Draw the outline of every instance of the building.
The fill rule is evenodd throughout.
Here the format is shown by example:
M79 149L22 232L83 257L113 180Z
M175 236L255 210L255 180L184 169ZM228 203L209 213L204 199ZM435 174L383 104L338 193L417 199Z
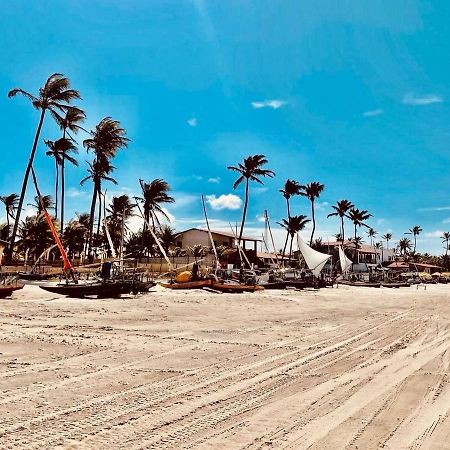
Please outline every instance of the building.
M377 248L374 246L366 244L360 244L357 250L357 257L354 263L360 265L376 265L390 262L394 260L395 249ZM322 244L325 250L330 249L330 253L333 250L338 251L338 247L342 245L342 241L335 241L333 242L323 242ZM355 247L351 241L346 240L344 243L344 250L351 260Z
M176 246L185 249L189 247L193 247L195 245L201 245L211 247L211 243L208 231L200 228L191 228L177 234L176 241ZM233 233L220 231L211 230L212 238L216 247L221 246L232 248L236 248L236 239ZM257 251L257 247L258 243L262 242L262 239L258 239L250 237L243 236L241 243L241 247L245 249Z

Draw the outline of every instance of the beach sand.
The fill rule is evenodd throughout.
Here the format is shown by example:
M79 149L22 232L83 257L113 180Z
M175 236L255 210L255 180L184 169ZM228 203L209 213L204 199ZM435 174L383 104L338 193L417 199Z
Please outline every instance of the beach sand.
M450 449L450 286L432 285L426 288L380 289L342 287L308 292L278 291L241 295L216 295L200 291L174 292L158 287L155 291L135 298L109 300L67 299L41 290L36 286L27 286L12 299L0 301L0 448L132 449L137 448L166 449L279 449L352 449L391 448Z

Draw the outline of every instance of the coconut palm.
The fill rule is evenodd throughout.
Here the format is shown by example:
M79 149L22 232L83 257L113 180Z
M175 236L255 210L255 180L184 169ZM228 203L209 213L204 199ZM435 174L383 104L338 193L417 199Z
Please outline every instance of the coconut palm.
M48 211L55 208L54 207L55 205L50 195L45 195L40 197L35 195L34 199L34 203L33 204L29 204L27 205L37 209L36 216L41 216L44 210L44 209Z
M366 233L370 239L371 246L373 246L373 240L376 236L378 234L373 228L369 228L366 232Z
M408 230L410 231L404 234L409 234L413 235L414 240L414 244L413 253L415 253L416 249L417 240L417 236L419 235L421 231L423 231L421 227L417 225Z
M110 227L111 234L114 245L117 246L120 244L122 237L122 224L125 231L127 228L127 222L133 215L134 208L135 206L128 195L125 194L120 196L112 198L111 203L107 209L108 213L109 213L108 220Z
M383 238L386 242L387 249L389 249L389 242L392 238L392 233L386 233L386 234L382 236L382 240Z
M89 175L79 182L82 186L87 180L91 179L93 183L93 192L89 217L88 238L88 242L86 250L86 256L90 256L91 252L93 236L94 218L97 198L101 203L101 196L102 182L107 181L117 184L116 180L110 176L114 169L107 158L97 158L91 163L87 162L89 166L87 170ZM99 216L99 222L101 219Z
M19 226L21 213L26 192L29 176L33 163L44 119L47 111L51 113L53 117L60 112L68 111L69 104L72 100L81 98L78 91L70 88L70 83L69 79L58 73L54 73L48 78L43 87L40 88L37 97L19 88L15 88L8 93L8 97L13 97L19 94L24 96L31 101L32 105L40 111L40 116L27 166L25 172L23 181L16 215L10 243L10 247L8 251L8 258L11 258L15 239Z
M156 226L160 227L161 225L158 216L163 216L166 220L170 221L169 217L162 206L164 204L174 203L175 199L167 193L171 190L170 185L165 181L161 179L155 179L148 183L147 183L140 179L139 181L142 192L142 197L138 197L135 199L143 204L143 213L145 221L144 226L144 235L147 228L147 224L151 222L152 224L153 231L156 231Z
M176 243L177 235L173 228L172 228L168 225L162 225L158 233L158 237L164 250L168 253L170 247L174 245Z
M71 107L66 110L64 115L62 115L55 113L54 117L63 133L62 139L66 140L66 135L69 136L68 142L74 143L74 139L69 132L76 134L80 130L86 131L81 125L84 121L86 117L84 111L77 107ZM61 227L63 230L64 224L65 192L65 161L67 160L75 165L79 165L74 163L74 159L66 155L71 151L77 153L75 145L74 147L68 148L66 151L62 151L61 170Z
M121 127L119 122L109 117L104 117L96 126L94 130L90 131L90 138L83 140L83 146L89 151L93 151L94 155L94 160L89 169L90 176L86 177L83 181L90 178L94 181L94 186L93 197L91 205L89 233L88 239L87 254L89 255L91 250L92 244L94 220L96 201L98 197L99 203L99 209L98 218L97 233L99 235L101 219L101 184L102 180L116 182L112 178L108 176L114 169L110 161L116 154L118 150L127 147L129 139L125 137L127 131Z
M19 236L20 240L19 244L19 248L24 251L28 250L33 257L34 260L54 243L53 237L48 225L47 221L43 214L39 214L35 216L26 217L25 221L23 221L19 230Z
M383 249L382 242L376 242L374 245L374 247L376 251L376 259L378 259L378 253L379 255L378 251L380 250L382 251ZM382 261L382 256L380 261L381 263Z
M306 225L310 220L304 215L299 215L297 216L291 216L288 220L284 219L280 222L277 223L288 232L291 238L290 247L289 258L289 262L291 261L293 242L293 240L296 234L304 229Z
M357 227L363 226L368 228L368 225L365 224L365 221L369 219L372 215L366 210L360 210L353 207L349 211L345 216L352 221L354 225L354 233L353 242L355 246L355 254L356 256L358 246L356 246L358 242L357 235Z
M340 217L341 222L341 226L340 233L342 242L343 242L345 237L344 228L344 218L350 209L354 207L354 205L349 201L345 199L336 202L336 205L331 205L335 212L328 214L327 218L334 216Z
M243 233L246 216L249 200L249 182L254 181L262 185L264 184L259 177L272 177L276 174L271 170L261 168L268 162L265 156L257 154L245 158L242 164L240 163L236 166L228 166L227 169L239 173L240 175L233 185L233 189L236 189L245 179L245 199L239 236L238 241L240 245Z
M443 234L440 238L442 239L442 243L445 243L445 256L444 254L445 266L447 270L448 268L448 254L450 239L450 232L446 231L448 232L443 232Z
M287 209L287 213L288 221L291 216L290 211L290 198L296 195L300 195L304 186L299 184L297 181L288 179L285 183L284 187L280 191L286 200ZM287 245L289 238L289 232L286 233L286 238L282 254L284 259Z
M64 230L63 237L64 241L67 246L69 259L72 259L75 254L81 255L83 251L86 239L88 228L88 222L82 221L78 219L73 219L69 221ZM89 218L88 213L85 217Z
M10 217L13 221L15 218L15 212L16 212L19 199L19 196L15 193L13 193L6 196L0 196L0 200L4 203L6 215L6 222L8 234L8 238L9 237L10 227Z
M315 206L315 201L320 195L324 189L324 185L318 182L311 182L304 187L301 194L309 199L311 203L312 224L312 228L310 240L310 245L312 245L313 241L314 234L316 226L315 215L315 211L314 204Z
M400 255L406 256L411 249L412 248L412 244L409 238L403 237L405 238L401 238L398 243L398 247Z

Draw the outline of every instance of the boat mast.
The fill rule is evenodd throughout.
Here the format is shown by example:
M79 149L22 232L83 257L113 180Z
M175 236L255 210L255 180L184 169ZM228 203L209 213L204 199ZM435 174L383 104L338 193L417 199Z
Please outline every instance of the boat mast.
M278 267L279 269L281 266L278 260L278 256L274 241L274 240L272 232L270 225L267 209L266 211L265 209L264 213L266 221L266 224L268 228L270 236L273 249L276 259Z
M204 198L203 193L201 196L204 214L208 232L209 237L213 250L215 256L216 264L216 272L219 267L219 261L218 257L217 252L210 228L206 210Z

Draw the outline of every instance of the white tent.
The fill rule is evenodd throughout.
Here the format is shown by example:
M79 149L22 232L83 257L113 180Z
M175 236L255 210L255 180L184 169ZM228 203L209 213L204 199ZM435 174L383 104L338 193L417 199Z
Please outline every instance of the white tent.
M317 251L313 249L301 239L297 232L297 239L298 247L302 254L308 267L316 277L319 275L323 267L329 258L331 258L331 255L325 254Z
M347 273L351 267L352 266L352 262L345 254L343 248L342 250L342 246L339 246L339 255L341 267L343 273Z

